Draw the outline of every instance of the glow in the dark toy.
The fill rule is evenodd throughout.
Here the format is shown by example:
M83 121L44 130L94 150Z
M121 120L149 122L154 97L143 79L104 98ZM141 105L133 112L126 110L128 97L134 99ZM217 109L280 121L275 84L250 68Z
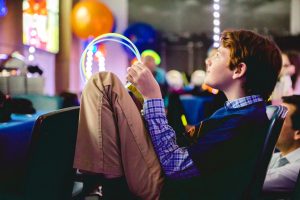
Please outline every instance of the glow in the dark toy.
M90 73L87 73L87 68L86 70L85 62L87 55L87 53L91 47L102 42L109 41L116 42L126 46L129 49L133 52L139 62L141 62L141 56L136 46L126 37L120 34L116 33L107 33L99 36L92 40L87 46L83 52L80 59L80 67L81 77L85 84L90 77ZM127 88L134 94L139 101L143 102L143 98L141 94L139 92L131 83L128 83L124 86Z

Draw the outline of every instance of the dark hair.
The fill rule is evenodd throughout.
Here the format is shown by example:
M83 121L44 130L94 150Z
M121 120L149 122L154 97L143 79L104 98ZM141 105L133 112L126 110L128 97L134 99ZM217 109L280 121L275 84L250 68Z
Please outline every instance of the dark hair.
M282 97L284 103L291 104L295 106L296 108L295 112L291 115L292 125L293 129L296 130L300 130L300 95L294 95L290 96L286 96Z
M221 36L221 42L222 46L230 50L230 69L233 70L241 63L245 63L247 67L246 76L246 80L243 86L246 95L250 95L257 94L261 96L264 100L267 100L271 94L275 86L279 73L281 69L282 62L281 53L279 49L275 43L266 38L255 33L251 31L241 30L225 30Z

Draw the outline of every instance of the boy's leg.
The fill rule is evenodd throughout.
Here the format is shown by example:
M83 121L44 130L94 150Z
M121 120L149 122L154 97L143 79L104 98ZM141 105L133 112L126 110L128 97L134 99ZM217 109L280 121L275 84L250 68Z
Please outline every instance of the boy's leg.
M135 195L144 199L158 199L163 182L163 178L161 168L157 157L154 150L149 136L146 130L140 113L130 96L118 78L111 73L103 72L92 76L86 85L82 95L81 101L79 125L74 163L74 167L85 171L103 174L112 177L116 177L125 176L130 190Z

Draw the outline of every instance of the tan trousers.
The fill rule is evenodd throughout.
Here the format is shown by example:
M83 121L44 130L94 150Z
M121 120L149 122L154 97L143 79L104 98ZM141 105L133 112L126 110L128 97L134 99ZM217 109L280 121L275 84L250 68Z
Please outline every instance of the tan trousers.
M92 76L84 88L81 100L79 124L74 164L75 168L94 173L98 173L115 177L125 176L129 188L132 193L138 197L151 200L158 199L163 182L163 177L160 165L149 136L145 128L142 117L132 99L120 81L114 74L107 72L102 72Z

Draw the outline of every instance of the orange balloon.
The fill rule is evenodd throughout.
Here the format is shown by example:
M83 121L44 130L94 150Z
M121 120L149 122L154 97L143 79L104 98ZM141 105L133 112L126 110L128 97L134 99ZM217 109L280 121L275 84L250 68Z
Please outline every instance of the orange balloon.
M86 0L78 2L73 8L71 15L71 23L73 32L79 37L83 39L86 39L90 37L96 37L102 34L106 33L111 32L113 26L113 22L114 18L111 12L107 7L107 6L100 2L96 0Z

